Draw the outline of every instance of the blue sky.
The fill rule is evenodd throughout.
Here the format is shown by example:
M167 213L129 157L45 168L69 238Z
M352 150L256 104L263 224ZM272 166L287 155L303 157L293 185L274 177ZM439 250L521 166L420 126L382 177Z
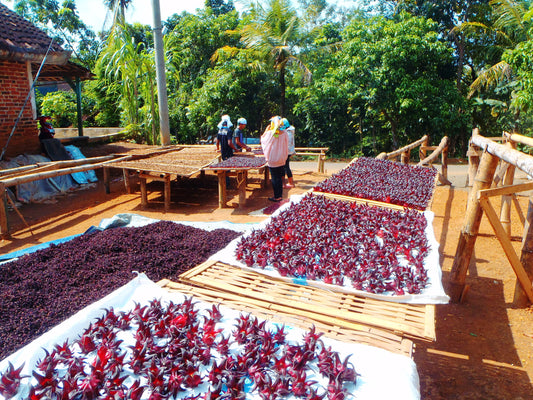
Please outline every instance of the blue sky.
M75 0L79 15L84 22L96 32L101 31L105 21L107 13L107 9L104 5L103 0ZM204 0L160 0L160 7L161 17L163 21L173 14L185 11L192 13L198 8L204 8ZM153 22L152 0L133 0L131 6L127 9L126 20L131 23L138 22L152 26ZM14 5L14 0L3 0L0 2L12 9Z
M107 12L102 0L75 0L81 19L95 31L101 31L104 23ZM180 13L183 11L194 13L197 8L203 8L204 4L204 0L159 0L160 4L161 18L164 21L170 16L175 13ZM138 22L152 26L153 22L152 0L133 0L127 11L126 20L131 23Z

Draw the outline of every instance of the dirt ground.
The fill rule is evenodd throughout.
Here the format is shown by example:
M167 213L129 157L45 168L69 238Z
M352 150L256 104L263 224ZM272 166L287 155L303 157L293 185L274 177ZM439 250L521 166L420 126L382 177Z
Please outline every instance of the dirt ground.
M422 399L533 399L533 308L514 308L512 303L516 277L485 217L475 247L475 255L467 279L470 289L463 303L436 306L436 324L437 340L432 343L416 342L414 358L419 373ZM55 203L22 205L19 210L30 227L31 231L14 211L9 214L12 238L0 242L0 253L6 253L83 232L93 225L97 226L101 220L119 213L134 213L153 218L170 220L205 221L259 222L262 218L249 214L270 205L271 188L261 189L257 181L252 180L244 208L235 208L238 198L236 190L229 190L229 208L219 209L216 176L207 174L203 179L186 179L173 183L171 209L163 213L162 187L156 182L149 184L149 205L145 208L141 208L139 192L127 194L119 171L112 173L111 193L106 195L101 179L94 187L60 196ZM437 186L432 208L435 213L434 230L439 243L444 286L448 282L466 207L468 191L464 187L466 166L450 166L452 186ZM326 174L317 174L315 163L293 163L296 187L283 194L288 195L305 192L334 172L344 167L343 163L326 163ZM513 210L512 240L519 255L522 231L517 212ZM527 197L519 197L523 211L527 211ZM494 205L497 210L499 203L494 200Z

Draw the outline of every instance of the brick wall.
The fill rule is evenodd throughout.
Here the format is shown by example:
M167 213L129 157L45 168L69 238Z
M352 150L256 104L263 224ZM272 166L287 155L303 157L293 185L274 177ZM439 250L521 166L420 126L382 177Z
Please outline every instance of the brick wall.
M25 63L0 60L0 153L5 146L28 93L30 86L27 75L27 68ZM4 159L16 156L22 154L36 154L40 153L40 147L38 137L38 124L33 118L33 111L29 98L26 106L7 148Z

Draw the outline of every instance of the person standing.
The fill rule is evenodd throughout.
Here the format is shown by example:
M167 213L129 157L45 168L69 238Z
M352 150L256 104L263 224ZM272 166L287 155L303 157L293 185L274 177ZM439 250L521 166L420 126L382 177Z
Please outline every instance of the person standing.
M232 128L233 125L229 116L230 115L222 115L221 120L217 126L219 130L218 131L216 142L216 150L221 152L222 160L225 160L233 156L233 152L236 148L234 144L232 138L233 133Z
M288 142L288 154L287 159L285 165L285 173L289 182L283 187L289 189L295 187L294 183L293 176L292 172L290 168L290 159L291 155L295 154L295 141L294 136L295 130L294 126L290 125L287 119L283 117L282 123L283 127L288 126L286 129Z
M244 128L245 130L247 124L247 120L246 119L241 117L237 121L237 128L234 132L235 144L238 152L239 151L243 151L243 149L246 149L246 151L251 151L251 148L244 143Z
M271 182L273 190L273 197L269 197L269 201L278 202L282 200L283 188L283 178L285 171L285 165L288 154L288 147L287 134L285 129L281 129L282 123L282 117L276 116L270 119L270 124L261 137L261 144L271 177Z

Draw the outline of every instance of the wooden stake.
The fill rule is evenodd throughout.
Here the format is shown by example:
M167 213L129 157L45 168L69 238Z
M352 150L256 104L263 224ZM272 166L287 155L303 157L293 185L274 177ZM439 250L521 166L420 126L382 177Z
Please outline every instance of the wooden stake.
M9 202L12 206L14 210L24 223L29 230L32 236L34 235L33 231L32 231L31 227L27 222L20 211L17 208L15 203L7 191L6 192L6 197Z
M499 158L485 151L482 156L478 172L476 175L469 197L464 224L459 239L454 260L451 271L451 275L449 283L449 294L452 302L456 302L460 301L465 285L468 268L473 252L483 212L478 199L478 191L490 188L495 171L499 161Z
M522 243L522 250L520 260L528 277L530 283L533 279L533 206L533 200L530 196L529 200L527 216L524 228L524 233ZM515 285L515 289L513 302L513 306L518 307L526 307L528 304L528 298L527 293L523 288L518 278Z

